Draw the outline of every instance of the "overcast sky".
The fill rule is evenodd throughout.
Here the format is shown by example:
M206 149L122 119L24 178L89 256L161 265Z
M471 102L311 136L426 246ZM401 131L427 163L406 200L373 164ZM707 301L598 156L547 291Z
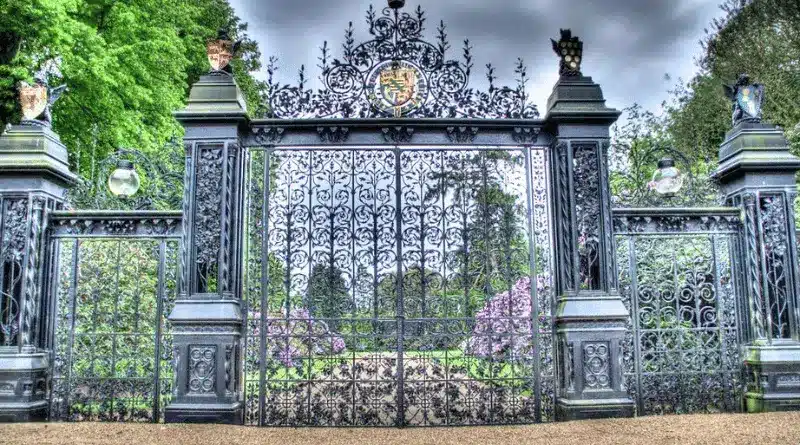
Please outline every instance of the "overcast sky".
M427 13L426 40L434 41L435 26L444 19L452 48L449 56L458 59L462 40L469 38L473 47L475 69L471 77L471 86L485 88L482 66L490 62L496 67L497 85L514 85L513 67L517 57L522 57L528 66L530 80L528 88L532 100L544 116L546 101L558 76L558 59L552 51L549 38L558 38L559 28L569 28L584 41L583 73L602 85L608 105L620 109L636 102L656 112L679 76L687 80L696 70L694 59L700 52L699 40L703 35L703 30L713 18L720 15L718 0L440 0L425 2L409 0L404 9L409 11L421 4ZM334 51L332 57L340 57L344 30L350 20L354 22L357 43L369 39L364 16L371 3L380 11L386 4L383 0L230 0L238 16L249 23L249 36L259 42L265 64L269 56L278 56L279 62L278 79L283 83L296 83L296 71L304 63L309 77L316 79L319 48L325 39ZM666 72L673 78L668 81L663 78Z

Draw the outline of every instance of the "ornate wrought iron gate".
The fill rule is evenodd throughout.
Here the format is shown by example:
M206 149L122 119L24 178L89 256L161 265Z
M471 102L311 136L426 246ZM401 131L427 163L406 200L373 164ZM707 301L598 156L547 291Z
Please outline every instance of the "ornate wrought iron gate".
M263 425L436 425L524 423L553 419L554 396L552 340L551 246L548 189L548 152L542 149L468 147L320 148L251 149L249 162L246 285L245 423Z
M740 411L743 391L742 368L739 347L739 313L747 309L737 307L738 280L743 278L735 272L741 265L736 264L740 225L739 212L734 209L622 209L615 214L615 226L622 296L631 313L625 346L624 367L627 389L636 403L638 415L673 413Z
M51 217L53 234L51 243L53 284L51 303L53 317L50 321L54 356L50 412L51 420L158 421L163 418L163 409L171 398L173 377L172 338L166 318L177 295L177 277L179 241L176 237L181 213L169 212L145 212L141 214L102 212L59 213Z

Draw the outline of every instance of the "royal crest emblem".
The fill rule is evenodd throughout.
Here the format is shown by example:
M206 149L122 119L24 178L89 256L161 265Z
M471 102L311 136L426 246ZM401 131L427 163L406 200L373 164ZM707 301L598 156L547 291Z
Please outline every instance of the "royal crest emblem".
M737 96L737 100L740 106L748 115L752 116L756 116L758 112L758 108L755 97L756 95L756 90L751 87L746 87L739 90Z
M224 71L230 73L230 63L237 52L240 45L241 41L234 42L229 36L226 29L219 29L216 40L209 40L206 47L208 60L214 72Z
M212 40L207 43L207 55L209 63L214 71L219 71L227 67L232 59L232 49L233 43L229 40Z
M406 61L387 61L375 67L367 81L369 98L375 107L386 115L401 117L420 107L424 102L427 95L427 83L419 68Z
M734 126L741 122L760 122L762 118L762 106L764 98L764 85L757 83L753 83L746 74L740 74L735 84L731 85L724 85L726 94L733 103L732 121Z
M25 82L21 82L19 88L19 100L24 120L35 120L44 113L48 104L47 91L47 86L39 83L31 85Z

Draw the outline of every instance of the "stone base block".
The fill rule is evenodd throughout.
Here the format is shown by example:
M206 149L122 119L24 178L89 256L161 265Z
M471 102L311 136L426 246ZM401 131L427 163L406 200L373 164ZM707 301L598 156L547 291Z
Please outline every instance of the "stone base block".
M47 374L49 366L48 356L45 352L27 351L20 352L13 348L0 348L0 422L23 422L45 420L48 414L47 387Z
M745 394L745 400L746 408L748 413L774 412L781 411L800 411L800 395L796 394L765 394L749 392Z
M48 416L48 404L46 400L28 403L0 403L0 423L7 422L33 422L46 421Z
M205 423L228 424L235 424L239 425L243 424L243 409L242 404L237 402L233 404L171 404L165 408L165 422L170 423Z
M745 363L747 371L748 388L744 398L747 411L752 413L777 411L800 410L800 343L789 340L781 340L770 343L758 342L745 346Z
M559 421L564 421L590 419L634 417L634 404L630 398L621 398L619 399L599 399L595 400L589 399L576 400L564 399L558 399L556 406L556 419Z

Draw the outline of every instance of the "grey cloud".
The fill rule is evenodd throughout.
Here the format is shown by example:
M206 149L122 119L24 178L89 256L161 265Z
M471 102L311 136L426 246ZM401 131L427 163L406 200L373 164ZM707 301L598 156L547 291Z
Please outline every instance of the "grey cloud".
M484 87L483 66L491 62L497 69L498 83L513 83L513 67L517 57L525 59L531 81L528 86L532 99L542 110L557 75L557 60L551 52L549 38L557 37L559 28L570 28L585 41L584 73L591 76L602 85L609 104L620 109L636 101L652 109L657 108L671 85L662 79L667 71L675 78L694 73L693 57L700 50L697 42L708 22L718 14L715 0L440 0L421 4L427 15L426 36L432 41L439 21L445 20L451 45L449 57L460 58L462 42L467 37L471 41L476 69L471 80L472 86ZM260 42L265 59L272 55L279 57L279 79L284 82L294 82L299 65L305 64L310 78L315 79L318 73L315 67L322 42L327 40L335 56L339 56L345 27L349 21L354 22L357 42L368 38L365 16L370 0L333 1L311 0L230 0L238 15L250 24L250 36ZM418 1L408 0L405 10L416 9ZM386 2L374 0L373 4L379 12Z

